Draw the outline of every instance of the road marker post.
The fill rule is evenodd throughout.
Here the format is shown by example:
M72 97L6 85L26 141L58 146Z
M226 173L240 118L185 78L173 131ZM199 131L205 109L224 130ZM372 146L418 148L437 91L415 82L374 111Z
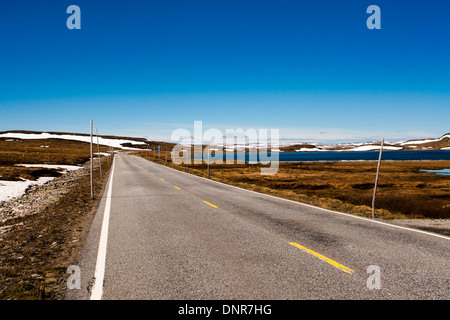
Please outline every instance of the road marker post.
M103 180L102 175L101 158L100 150L99 145L98 128L96 128L97 144L98 154L99 160L99 164L100 176L101 180Z
M372 218L376 217L375 216L375 200L376 196L377 188L378 181L380 168L382 156L382 152L384 143L384 138L382 138L380 149L379 157L378 161L377 170L374 188L372 203Z
M93 120L90 120L90 162L91 160L90 167L90 176L91 194L91 199L94 199L93 180Z
M186 158L185 163L186 161L186 166L185 171L188 172L188 151L186 146L186 149L181 150L181 152L186 154Z
M208 168L207 173L208 179L210 179L210 161L211 151L218 151L218 149L209 149L208 147L208 161L207 170Z
M186 172L188 172L188 158L189 152L190 151L186 150Z
M167 166L168 153L167 152L167 146L165 149L165 166Z

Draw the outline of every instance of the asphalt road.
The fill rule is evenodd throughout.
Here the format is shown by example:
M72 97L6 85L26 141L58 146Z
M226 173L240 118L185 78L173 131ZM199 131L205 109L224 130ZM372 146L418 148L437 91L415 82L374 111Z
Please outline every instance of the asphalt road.
M229 186L155 164L134 156L119 154L116 158L107 189L95 217L78 265L81 272L81 289L67 290L66 299L159 299L165 300L192 299L441 299L450 299L450 238L338 213Z

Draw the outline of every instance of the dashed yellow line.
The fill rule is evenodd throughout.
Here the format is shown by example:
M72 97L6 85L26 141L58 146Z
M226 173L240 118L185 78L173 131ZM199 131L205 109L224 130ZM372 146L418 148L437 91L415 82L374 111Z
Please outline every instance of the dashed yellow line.
M180 190L182 189L176 186L173 187L177 189Z
M218 208L218 206L212 204L206 201L203 201L204 203L209 205L215 208Z
M351 274L355 272L355 271L339 263L320 254L301 245L294 242L290 242L290 244L302 250L303 251L313 255L317 257L322 260L327 262L339 269L347 273Z
M166 181L162 178L160 178L161 181Z

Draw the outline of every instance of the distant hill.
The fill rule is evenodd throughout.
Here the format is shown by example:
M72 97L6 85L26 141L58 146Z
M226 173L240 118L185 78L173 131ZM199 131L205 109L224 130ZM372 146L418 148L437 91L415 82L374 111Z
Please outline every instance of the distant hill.
M358 143L346 143L334 145L328 145L315 143L313 144L293 144L279 148L285 152L301 152L340 151L363 151L380 150L380 142L372 142ZM447 133L438 138L414 139L405 141L391 142L385 142L383 149L384 150L450 150L450 133Z
M359 143L323 144L317 143L280 143L279 148L281 152L310 152L333 151L364 151L379 150L380 146L380 142L369 141L371 142ZM170 149L176 144L167 142L155 141L150 141L145 138L107 135L99 135L99 144L127 150L152 148L160 145L162 150ZM450 133L447 133L438 138L418 139L407 140L405 141L389 142L385 141L384 150L450 150ZM29 131L25 130L12 130L0 132L0 139L4 140L9 139L59 139L74 140L86 142L90 142L90 135L82 133ZM242 145L235 148L236 152L248 150L248 147ZM93 141L96 143L96 136Z
M55 139L72 140L86 142L90 142L90 134L63 132L43 132L37 131L15 130L7 131L0 132L0 139L4 140L13 139L18 139L22 140L27 139ZM116 148L129 149L140 149L145 148L151 143L144 138L115 136L107 135L99 135L99 144ZM94 136L94 143L98 142L96 136Z

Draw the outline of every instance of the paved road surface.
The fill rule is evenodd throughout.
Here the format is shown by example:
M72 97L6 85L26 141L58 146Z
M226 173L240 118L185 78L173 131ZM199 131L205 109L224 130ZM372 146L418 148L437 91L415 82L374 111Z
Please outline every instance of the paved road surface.
M449 299L450 253L450 238L392 226L292 202L222 184L159 165L134 156L119 153L116 157L112 174L104 196L94 220L79 263L81 274L81 289L68 290L67 299L275 299ZM378 267L381 275L381 282L368 281L373 286L380 284L380 289L368 289L367 280L376 277Z

